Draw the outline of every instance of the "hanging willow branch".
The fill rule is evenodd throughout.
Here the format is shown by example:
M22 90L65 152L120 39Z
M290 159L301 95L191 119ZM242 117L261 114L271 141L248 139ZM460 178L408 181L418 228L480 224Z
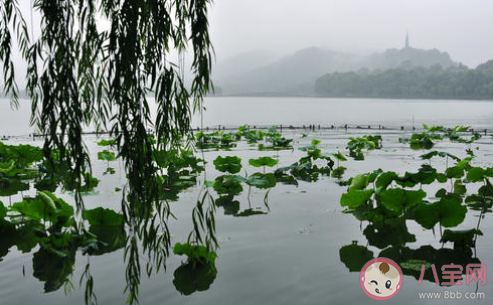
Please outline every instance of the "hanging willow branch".
M0 65L2 65L3 75L4 90L6 93L11 95L11 106L15 108L19 106L18 100L19 96L19 90L15 78L15 70L12 55L13 42L11 28L15 34L19 50L21 51L23 57L26 59L29 47L29 35L25 21L18 7L17 0L1 0L0 5Z
M167 150L183 136L190 132L191 115L212 86L210 75L213 50L208 32L207 11L210 0L34 0L33 9L41 15L41 36L32 42L17 0L2 0L0 4L0 64L3 68L5 91L12 96L12 105L18 105L18 88L15 82L14 64L12 60L13 37L17 38L18 47L27 63L27 91L32 101L31 124L37 126L41 134L45 135L44 154L50 160L69 167L73 183L77 184L75 200L79 211L84 208L80 191L91 168L91 162L83 140L83 128L109 129L117 142L119 156L124 159L128 180L121 206L131 231L126 255L138 255L135 239L140 239L149 256L158 268L167 254L170 241L166 220L170 213L167 203L159 198L163 188L158 182L161 171L156 165L153 158L157 150ZM189 88L184 84L180 67L169 61L172 56L188 50L193 54L191 69L193 79ZM127 279L130 303L136 301L139 279ZM128 267L127 278L140 273L140 265ZM152 114L149 93L154 93L158 113Z
M59 151L59 161L67 164L79 184L84 184L84 174L90 170L90 161L82 137L83 129L88 126L109 127L117 141L120 156L124 159L129 174L130 200L139 204L131 204L129 212L146 216L155 191L148 182L156 172L152 157L155 149L166 149L179 137L189 132L191 112L211 88L210 72L212 48L208 33L207 12L208 0L39 0L34 1L34 7L41 15L41 35L35 42L30 42L26 25L16 0L5 0L0 5L0 33L0 58L3 68L6 91L12 95L13 104L17 104L18 94L12 58L12 35L16 36L23 56L28 62L27 89L32 99L32 122L46 138L44 147L47 158L52 158L51 151ZM190 89L185 86L178 67L167 60L174 51L181 53L189 47L193 50L192 72L194 77ZM154 91L157 105L156 121L152 120L148 95ZM96 20L110 21L110 29L103 29ZM157 145L153 145L149 128L155 128Z

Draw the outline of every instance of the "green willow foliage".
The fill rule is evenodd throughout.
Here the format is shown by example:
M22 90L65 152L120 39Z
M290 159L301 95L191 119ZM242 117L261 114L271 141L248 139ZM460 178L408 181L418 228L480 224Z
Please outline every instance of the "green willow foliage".
M0 58L3 65L6 91L12 94L12 102L16 106L18 95L12 59L13 42L11 36L16 35L23 56L28 60L28 92L32 100L32 124L37 124L41 133L46 135L45 153L48 158L52 150L58 150L60 162L66 162L79 182L85 172L90 170L90 161L82 139L83 127L92 124L105 127L109 125L117 141L119 155L124 158L129 175L130 201L143 203L157 191L148 182L156 172L152 157L155 146L148 128L155 127L157 140L157 148L165 149L176 139L190 130L191 101L195 107L212 86L210 76L212 46L209 38L207 18L207 0L162 1L154 0L92 0L78 1L56 0L36 0L33 8L42 15L41 35L37 41L30 42L27 27L16 0L7 0L0 4L1 19L0 24L1 37ZM192 67L194 78L190 89L186 88L180 76L179 67L167 60L172 51L184 52L190 40L194 56ZM158 107L156 122L152 121L147 94L154 91ZM129 206L128 212L147 214L149 204ZM101 30L97 19L109 20L111 25L109 30Z
M213 51L208 31L207 11L210 0L34 0L33 7L42 17L40 37L32 41L17 0L1 0L0 8L0 60L3 70L6 92L10 93L12 106L18 105L18 87L15 82L15 72L12 54L17 46L28 64L27 77L27 91L32 101L32 122L45 137L44 155L55 164L65 164L79 186L83 184L85 175L91 171L91 162L83 140L83 128L89 126L110 130L117 143L117 152L125 164L128 180L122 202L123 213L131 232L128 237L125 257L130 263L127 268L127 290L130 304L136 302L141 271L138 261L139 252L137 240L141 240L154 268L160 269L169 253L170 239L166 221L170 214L168 203L160 198L162 184L158 183L163 170L156 165L154 158L157 152L169 150L180 137L189 133L191 113L199 106L203 97L212 87L210 74ZM183 78L183 63L176 64L170 61L171 54L182 54L190 48L194 56L191 66L193 78L190 88L184 85ZM148 95L152 91L155 95L157 106L156 120L152 119ZM79 212L83 209L83 200L77 187L75 198ZM103 28L101 20L110 24L108 29Z

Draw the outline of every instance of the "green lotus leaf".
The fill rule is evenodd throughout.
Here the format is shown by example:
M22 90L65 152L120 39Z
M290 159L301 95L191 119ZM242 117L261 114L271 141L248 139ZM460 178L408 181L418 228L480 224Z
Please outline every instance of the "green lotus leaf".
M188 259L187 262L204 264L209 263L214 263L217 256L217 254L208 250L205 246L199 245L192 245L188 243L180 244L182 243L176 243L173 249L173 253L177 255L186 255Z
M98 152L98 158L99 160L108 161L115 161L116 159L116 157L114 153L107 150L103 150L105 151Z
M257 159L250 159L249 162L250 165L256 167L260 167L265 166L272 167L278 164L279 161L274 159L270 157L261 157Z
M102 139L101 141L97 142L97 145L100 146L116 146L117 144L115 139L112 139L108 140Z
M447 152L434 151L427 153L420 156L420 158L424 160L428 160L436 156L443 157L441 158L449 157L457 161L458 161L462 160L456 156L449 153Z
M114 225L90 225L89 232L95 235L97 238L98 243L96 245L96 250L92 251L90 255L95 256L104 255L102 254L110 253L123 248L126 244L126 231L122 227Z
M335 157L333 158L335 158L339 161L343 162L349 160L340 152L336 153L331 154Z
M213 187L215 191L219 194L225 194L236 195L242 192L243 190L241 183L246 181L246 179L240 176L234 175L223 175L221 176L220 176L215 179Z
M467 211L467 207L461 204L462 200L454 194L448 194L440 198L440 200L432 204L423 202L417 206L413 213L413 218L426 229L432 229L436 223L440 223L443 227L454 227L460 224L464 221Z
M351 191L352 190L361 190L365 189L368 185L368 176L364 174L359 174L357 175L351 179L351 183L348 189Z
M436 205L424 202L417 206L413 213L413 217L416 222L420 224L423 228L428 229L432 229L439 221L437 209Z
M373 188L368 190L351 190L346 193L342 194L340 202L342 206L346 206L351 208L355 208L360 206L364 204L368 201L369 201L374 192Z
M271 173L264 174L260 173L255 173L246 178L246 183L251 186L254 186L260 188L271 188L275 187L277 181L275 175Z
M433 133L434 132L442 131L445 128L442 126L433 126L435 125L428 126L427 124L423 124L423 128L427 130L428 131Z
M53 223L58 223L64 226L70 218L73 217L74 211L73 207L65 202L65 201L55 196L48 191L38 192L38 198L26 198L21 202L13 203L12 210L20 213L24 216L32 220L38 221L43 219L46 221L50 221ZM53 207L54 204L55 210Z
M479 182L483 180L485 178L486 172L485 170L479 167L473 167L468 170L467 175L466 177L468 181L473 182Z
M114 211L110 209L107 209L100 207L93 209L89 210L85 210L82 215L84 219L88 221L91 226L122 226L124 222L123 215L119 214Z
M223 157L219 156L213 161L213 165L214 164L216 169L222 172L228 172L232 174L238 173L241 169L242 168L241 164L241 160L239 157L233 156L229 156Z
M376 178L375 186L378 188L386 189L392 182L398 178L398 175L394 172L388 171L390 172L384 172L378 176L377 180Z
M418 205L426 197L426 193L422 190L417 190L413 191L396 188L391 189L383 190L380 195L380 200L382 205L391 210L400 213L405 211L409 208L413 206Z
M460 180L456 180L454 183L454 190L453 192L458 195L462 196L466 194L467 190L465 185Z

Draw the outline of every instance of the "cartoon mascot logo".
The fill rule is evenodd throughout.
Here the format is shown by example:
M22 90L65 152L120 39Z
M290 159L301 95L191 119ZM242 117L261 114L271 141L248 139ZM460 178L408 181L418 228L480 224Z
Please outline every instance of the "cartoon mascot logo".
M363 268L360 274L360 281L363 291L370 297L377 300L384 300L392 298L400 291L402 284L402 272L399 266L392 260L385 258L377 258L369 261Z

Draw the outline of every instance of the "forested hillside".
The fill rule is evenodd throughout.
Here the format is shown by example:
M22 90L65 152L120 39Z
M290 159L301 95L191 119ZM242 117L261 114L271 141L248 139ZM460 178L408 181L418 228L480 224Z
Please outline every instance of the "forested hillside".
M385 70L378 70L371 72L365 72L330 73L316 80L315 89L318 95L328 97L368 97L391 98L436 98L459 99L493 99L493 60L470 70L463 66L444 68L438 65L427 68L423 67L400 68Z

